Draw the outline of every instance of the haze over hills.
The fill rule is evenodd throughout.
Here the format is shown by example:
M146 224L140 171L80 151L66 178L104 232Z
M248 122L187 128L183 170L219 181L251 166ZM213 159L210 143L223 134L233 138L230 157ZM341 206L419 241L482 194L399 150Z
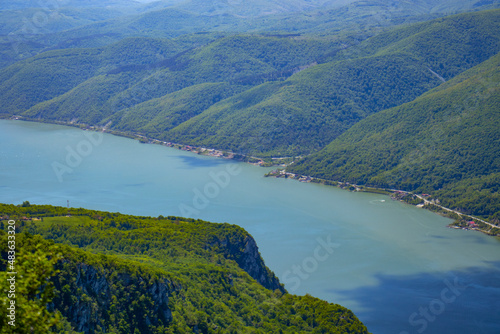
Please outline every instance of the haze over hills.
M321 0L315 1L264 1L260 0L246 1L157 1L145 3L124 0L100 2L90 1L72 1L43 6L34 1L27 2L19 1L0 4L0 52L0 68L47 50L56 48L95 47L103 46L128 37L165 37L170 38L192 33L207 32L241 33L246 32L296 33L326 36L339 33L343 34L348 31L361 33L360 38L365 39L381 28L385 28L404 23L418 22L459 12L495 8L500 5L499 1L482 0L452 1L447 0L433 1L415 0L402 2L384 1Z
M375 112L408 102L456 75L478 64L500 51L498 15L499 10L448 17L385 32L354 47L343 50L346 40L333 41L315 38L297 39L278 36L244 35L222 38L189 50L182 40L128 39L103 48L75 49L51 51L17 63L0 72L3 112L43 120L69 121L93 125L110 125L112 129L137 133L158 139L234 151L240 153L264 156L290 156L310 153L322 148L358 121ZM208 83L217 84L206 90L185 88ZM191 101L188 107L172 111L171 105L182 106L187 99Z

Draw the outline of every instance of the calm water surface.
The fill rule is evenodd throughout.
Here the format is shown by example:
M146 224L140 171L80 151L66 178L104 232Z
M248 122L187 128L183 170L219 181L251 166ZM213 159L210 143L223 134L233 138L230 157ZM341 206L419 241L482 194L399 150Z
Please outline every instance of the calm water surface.
M68 199L71 206L141 215L169 215L188 216L216 222L228 222L242 226L254 236L267 265L277 274L290 292L301 294L307 293L351 308L373 333L455 333L500 333L500 241L477 232L448 229L446 225L451 221L421 209L390 200L387 196L349 192L332 187L300 183L296 181L263 177L267 169L217 158L205 157L157 145L145 145L133 140L105 134L101 136L74 128L43 124L2 120L0 126L0 202L18 204L27 200L33 203L65 206Z

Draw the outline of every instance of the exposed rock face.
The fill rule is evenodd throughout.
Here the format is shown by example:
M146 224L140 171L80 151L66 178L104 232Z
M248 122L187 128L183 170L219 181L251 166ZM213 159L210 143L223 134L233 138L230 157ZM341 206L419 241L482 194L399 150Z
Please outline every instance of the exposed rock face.
M286 291L279 281L279 280L271 270L265 266L265 264L258 250L258 247L254 239L249 235L247 235L242 238L238 238L238 240L231 240L229 237L222 240L218 239L210 245L217 244L218 248L223 248L225 249L224 253L225 257L236 261L240 267L259 283L266 288L272 290L278 289L284 294Z
M99 264L85 260L72 260L66 259L59 262L57 268L61 273L53 278L56 293L50 308L59 310L71 323L75 330L87 334L102 332L120 332L124 333L134 328L141 328L142 333L150 333L149 328L166 328L173 319L172 311L169 306L169 297L174 293L183 289L178 284L139 268L109 259L103 258ZM259 283L267 289L286 292L276 276L266 267L255 241L247 232L228 229L226 233L210 236L205 247L218 253L228 259L233 260L245 271ZM232 277L228 275L228 282L232 285ZM193 331L198 332L199 328L193 327Z
M150 295L151 295L155 305L154 309L154 313L159 313L159 318L165 320L163 321L169 323L172 319L172 313L168 305L169 300L168 297L170 294L170 287L164 282L157 281L152 285L148 289ZM157 326L158 321L152 323Z
M75 263L65 260L60 262L58 266L62 273L54 278L54 285L57 290L56 295L50 307L58 309L73 325L78 332L91 333L101 330L106 332L110 329L105 327L104 323L110 323L110 318L124 313L127 317L128 322L132 317L141 328L146 328L150 325L168 324L172 319L172 313L168 304L170 295L176 288L172 283L166 280L156 279L149 277L143 277L139 274L119 273L116 268L99 268L83 263ZM133 302L139 302L135 308Z
M249 275L255 279L262 285L268 289L274 290L278 288L281 292L285 292L284 287L280 284L279 280L272 271L267 268L258 250L258 247L255 241L251 236L247 236L244 241L245 245L242 257L237 261L241 268L246 271Z

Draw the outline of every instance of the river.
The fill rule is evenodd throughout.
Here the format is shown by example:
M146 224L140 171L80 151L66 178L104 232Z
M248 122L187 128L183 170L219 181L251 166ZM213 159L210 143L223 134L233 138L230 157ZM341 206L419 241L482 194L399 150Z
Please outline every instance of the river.
M0 120L0 202L19 204L26 200L36 204L48 204L77 207L151 216L165 215L187 216L215 222L226 222L242 226L254 236L266 263L279 277L290 293L309 294L351 308L373 334L392 333L434 333L439 334L500 333L500 241L477 232L450 229L445 226L451 221L428 211L391 200L388 196L365 193L355 193L332 187L289 180L262 177L269 169L223 159L198 155L163 146L142 144L130 139L55 125L6 120Z

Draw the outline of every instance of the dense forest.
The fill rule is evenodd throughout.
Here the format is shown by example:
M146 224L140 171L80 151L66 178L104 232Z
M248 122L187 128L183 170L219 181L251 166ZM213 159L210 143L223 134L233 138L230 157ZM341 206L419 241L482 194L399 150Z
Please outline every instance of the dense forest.
M321 151L302 160L289 167L290 171L332 180L344 180L356 184L412 191L434 195L444 206L495 221L500 221L500 197L498 191L498 178L500 171L500 139L498 132L500 121L498 110L499 104L500 54L407 104L380 112L358 123Z
M373 113L409 102L448 79L478 64L499 52L498 11L487 11L438 19L424 24L416 24L385 32L345 50L353 35L335 38L295 38L257 34L233 35L190 48L180 39L129 38L100 48L76 48L48 51L9 66L0 72L0 93L3 113L44 121L60 121L88 125L108 126L111 130L138 134L160 140L208 147L264 157L279 157L309 154L323 148L356 123Z
M114 133L188 145L212 148L260 158L311 156L288 167L291 172L333 180L431 193L443 203L466 213L498 220L498 193L495 186L495 151L490 144L498 140L494 98L476 101L489 111L474 121L460 116L458 110L475 101L473 80L468 88L449 86L500 52L500 9L488 10L476 3L475 11L414 23L401 22L396 14L386 21L372 15L378 26L356 26L356 18L368 9L356 1L336 10L323 8L324 2L308 8L302 0L280 10L279 18L290 15L296 20L303 18L303 30L272 33L262 25L260 31L244 28L226 30L226 23L220 23L222 30L209 30L197 33L177 31L172 37L154 33L159 30L173 32L169 25L192 14L201 21L213 7L184 3L148 11L113 19L105 24L85 26L108 32L119 26L124 30L117 42L111 39L91 47L78 43L61 47L61 40L74 40L63 34L84 34L78 28L57 32L44 45L56 44L0 70L1 116L108 129ZM344 22L345 29L336 32L332 25L312 35L305 27L310 22L300 14L305 8L312 13L350 13L352 26ZM380 148L371 152L372 158L359 154L349 159L350 152L370 151L355 137L368 135L374 131L387 133L391 141L365 139L372 145L381 142ZM377 121L385 115L418 115L417 111L434 109L438 104L441 111L436 116L412 120L419 126L405 122L394 125L397 120ZM262 15L263 4L252 9L240 4L230 10L275 23L276 15ZM406 156L418 150L425 150L427 164L407 168L402 161L417 159ZM423 12L413 16L403 7L391 8L421 21L439 13L435 6L432 14ZM435 118L440 119L461 117L459 134L447 121L432 125ZM488 143L476 134L492 127ZM436 131L445 133L454 141L436 140ZM395 171L405 175L403 181L394 176ZM124 33L132 27L140 34ZM188 8L179 16L172 13ZM397 148L387 145L397 140ZM237 20L229 15L222 20ZM433 91L439 98L430 98ZM486 80L481 76L474 80Z
M368 333L365 326L347 309L309 296L289 295L271 271L265 266L252 237L239 226L175 217L141 217L81 209L31 205L26 202L21 206L0 204L0 238L2 261L0 265L1 289L6 289L7 230L8 220L15 220L17 229L16 242L16 268L20 278L17 287L17 311L18 325L14 333L29 333L31 328L36 328L35 333L61 332L76 333L290 333ZM2 307L0 314L0 333L13 333L7 324L6 309Z
M315 177L326 184L345 182L352 191L355 185L414 192L444 206L500 224L500 126L499 101L500 63L500 2L496 0L413 0L396 2L387 0L261 0L237 1L169 0L151 1L115 0L63 1L14 0L0 3L0 118L58 123L138 138L145 142L161 141L216 149L255 161L288 161L287 172ZM17 286L19 328L6 327L6 307L0 308L0 333L368 333L366 328L349 309L313 297L291 295L265 264L251 235L238 226L170 216L143 217L81 209L31 205L27 202L20 206L0 204L0 290L8 290L8 220L16 221L17 268L20 279ZM411 194L409 202L416 205L423 200Z

